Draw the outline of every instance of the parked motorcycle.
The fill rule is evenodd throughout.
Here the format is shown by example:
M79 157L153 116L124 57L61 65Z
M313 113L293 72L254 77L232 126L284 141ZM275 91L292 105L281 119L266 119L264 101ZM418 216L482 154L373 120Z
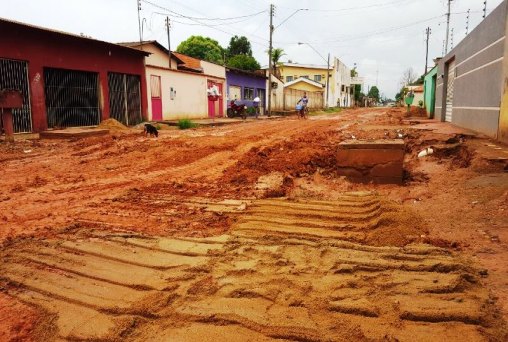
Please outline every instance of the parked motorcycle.
M228 108L226 113L228 118L241 117L246 120L247 114L247 106L246 106L242 104L236 104L234 100L230 102L230 108Z

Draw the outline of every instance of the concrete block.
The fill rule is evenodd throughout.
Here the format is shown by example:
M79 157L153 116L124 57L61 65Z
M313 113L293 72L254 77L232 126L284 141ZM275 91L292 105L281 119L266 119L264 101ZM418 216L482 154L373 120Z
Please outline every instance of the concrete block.
M337 173L348 178L352 181L359 182L390 183L401 184L403 176L403 162L405 150L405 145L403 140L377 140L373 141L359 140L352 140L341 143L337 152Z

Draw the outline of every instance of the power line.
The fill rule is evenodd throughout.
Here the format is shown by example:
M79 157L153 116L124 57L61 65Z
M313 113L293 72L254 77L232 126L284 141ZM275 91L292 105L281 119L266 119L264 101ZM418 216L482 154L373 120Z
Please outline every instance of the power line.
M141 1L151 5L158 8L162 9L175 15L179 17L188 19L192 20L211 21L226 21L235 20L254 17L267 12L266 10L255 13L252 14L239 16L226 18L219 18L197 17L193 17L181 14L159 5L147 0L141 0Z
M173 16L175 16L175 15L180 18L184 18L193 21L198 24L202 26L208 27L226 34L232 36L232 37L238 35L233 33L229 32L217 27L212 24L205 23L197 19L194 19L194 17L187 16L171 10L165 7L159 5L147 0L139 0L144 2L153 6L154 7L167 12L168 13L163 13L164 15L169 14ZM252 39L250 39L252 42L264 47L267 47L264 42L262 43L256 41ZM173 20L173 22L177 22L175 21ZM256 14L257 15L260 13ZM246 16L241 16L244 17Z
M380 7L389 6L396 4L398 4L403 2L407 2L410 0L396 0L398 1L394 1L386 3L377 4L362 6L351 7L347 8L335 9L309 9L309 11L314 12L342 12L347 11L364 9ZM283 7L277 6L280 8L296 10L296 8Z

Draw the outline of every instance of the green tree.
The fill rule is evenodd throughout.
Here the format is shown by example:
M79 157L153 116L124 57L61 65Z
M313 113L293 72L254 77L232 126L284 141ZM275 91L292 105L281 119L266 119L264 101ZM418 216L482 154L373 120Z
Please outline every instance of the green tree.
M231 38L229 45L227 49L227 55L228 57L232 57L237 55L241 55L252 56L252 50L250 41L244 36L239 37L235 35L235 36Z
M376 102L379 102L380 98L380 94L379 90L377 86L372 86L369 91L368 96L376 100Z
M274 48L276 49L272 49L272 53L271 57L272 61L273 74L277 75L277 67L280 66L281 62L280 61L281 58L286 55L284 52L285 51L281 48Z
M227 60L227 66L238 69L252 71L260 69L260 65L256 60L254 57L245 55L235 55Z
M220 64L223 64L224 50L217 41L212 39L208 37L198 36L192 36L179 44L176 51L183 54L196 58L203 60Z
M352 69L351 70L351 77L357 77L358 75L358 71L357 73L356 67Z

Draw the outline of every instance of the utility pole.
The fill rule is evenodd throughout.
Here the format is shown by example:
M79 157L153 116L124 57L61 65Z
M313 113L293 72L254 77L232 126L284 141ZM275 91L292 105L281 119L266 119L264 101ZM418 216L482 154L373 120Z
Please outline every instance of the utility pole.
M168 16L166 18L167 38L168 36L168 49L169 65L170 70L171 68L171 52L170 35L170 20Z
M141 50L143 50L142 37L141 16L140 18L141 4L141 0L137 0L137 6L138 16L139 34L139 39Z
M268 84L268 110L267 112L268 116L271 116L271 101L272 93L271 95L272 87L272 52L273 48L272 43L273 43L272 38L274 29L273 24L274 7L275 7L272 3L270 6L270 16L269 37L269 52L268 50L269 58L269 74L268 79L269 77Z
M454 30L452 27L451 32L451 46L450 50L452 50L454 46Z
M330 73L330 53L328 53L327 66L327 73L326 90L326 106L328 109L329 105L329 91Z
M426 30L426 52L425 69L425 74L427 74L428 70L428 63L429 45L429 39L431 33L431 29L429 26Z
M470 10L469 8L467 12L466 25L466 36L467 36L469 31L470 17Z
M485 0L484 3L483 16L484 20L486 18L487 6L487 1Z
M445 40L443 40L442 50L442 54L441 54L443 58L445 55Z
M450 33L449 27L450 23L451 7L451 2L454 0L448 0L448 10L446 16L447 14L447 20L446 37L445 54L449 53L448 52L449 40L449 31Z

